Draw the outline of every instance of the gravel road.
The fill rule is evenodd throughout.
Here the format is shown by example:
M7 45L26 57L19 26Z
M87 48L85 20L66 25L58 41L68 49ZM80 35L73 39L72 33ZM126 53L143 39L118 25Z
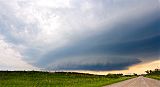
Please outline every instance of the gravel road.
M141 76L139 77L128 80L117 83L111 85L105 86L103 87L160 87L160 81L148 78Z

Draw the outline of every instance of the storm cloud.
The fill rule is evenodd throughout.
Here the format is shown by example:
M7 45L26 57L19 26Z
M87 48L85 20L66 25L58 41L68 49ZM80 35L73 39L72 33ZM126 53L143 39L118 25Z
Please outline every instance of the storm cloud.
M16 52L14 56L18 56L20 62L29 67L36 68L34 67L41 68L48 70L117 70L126 69L130 66L141 62L145 60L159 60L160 56L160 9L160 5L159 0L135 0L133 1L125 0L64 0L11 0L13 1L5 0L0 2L0 36L3 37L2 44L8 44L10 47L6 47ZM3 65L7 63L6 62L0 65L0 68L7 68L11 65ZM1 54L1 61L5 60L6 56ZM18 63L13 63L14 68L18 67ZM10 58L8 56L8 61Z
M40 61L40 63L45 65L46 62L50 64L53 61L59 62L55 65L54 64L49 67L52 67L56 65L56 68L60 67L60 69L71 69L100 70L106 70L123 69L134 64L141 62L142 59L157 59L159 58L160 46L159 47L160 41L160 26L159 15L156 13L155 19L146 23L145 22L147 21L147 17L145 17L145 20L128 20L134 22L133 24L127 21L119 24L117 24L117 26L111 28L110 31L105 31L105 27L103 27L104 31L92 36L76 41L71 44L58 49L55 51L51 51L42 57L47 59ZM144 25L140 24L143 22ZM64 62L64 58L66 58L65 60ZM61 66L57 66L58 64Z

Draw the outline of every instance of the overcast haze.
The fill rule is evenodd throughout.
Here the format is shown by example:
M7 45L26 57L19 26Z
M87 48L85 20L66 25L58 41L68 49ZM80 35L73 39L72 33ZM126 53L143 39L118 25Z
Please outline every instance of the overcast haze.
M112 70L122 70L126 69L131 66L145 61L155 61L160 59L160 0L0 0L0 70L31 70L35 69L58 70L93 70L97 71L101 70L105 71Z

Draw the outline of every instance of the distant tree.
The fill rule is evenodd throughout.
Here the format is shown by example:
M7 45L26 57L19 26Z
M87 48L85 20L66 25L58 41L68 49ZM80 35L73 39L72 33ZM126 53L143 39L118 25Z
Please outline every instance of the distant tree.
M155 71L159 71L159 69L155 69Z
M150 73L148 69L147 71L145 71L148 75Z
M150 70L149 73L152 73L152 70Z
M144 71L148 74L146 75L160 75L160 69L156 69L154 70L150 70Z
M139 76L135 73L133 73L134 76Z

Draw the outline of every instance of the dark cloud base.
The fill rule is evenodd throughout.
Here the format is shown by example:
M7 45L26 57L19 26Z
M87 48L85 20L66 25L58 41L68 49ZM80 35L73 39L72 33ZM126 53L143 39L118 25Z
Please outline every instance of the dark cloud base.
M113 70L122 70L126 69L130 66L141 62L140 60L136 59L136 60L128 62L116 64L101 64L87 65L68 65L60 67L59 67L55 70L96 70L100 71Z

